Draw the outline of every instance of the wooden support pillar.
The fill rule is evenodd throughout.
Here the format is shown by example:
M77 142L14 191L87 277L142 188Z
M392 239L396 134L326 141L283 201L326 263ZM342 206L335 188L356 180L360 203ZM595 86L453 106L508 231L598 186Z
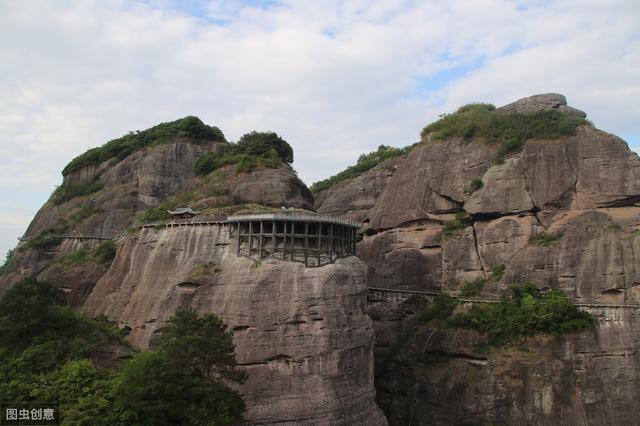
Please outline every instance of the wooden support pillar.
M318 230L317 249L316 253L317 257L317 266L321 266L321 248L322 228L322 223L318 222Z
M295 250L296 252L295 243L295 222L291 221L291 241L290 260L294 262Z
M272 243L271 256L275 257L276 253L276 235L275 237L276 231L276 222L274 221L272 221Z
M263 250L262 245L263 247L263 236L264 230L263 225L264 223L261 219L259 229L259 243L258 247L259 251L258 256L259 259L262 259Z
M329 235L330 233L329 246L329 258L331 263L335 260L333 259L334 247L334 225L330 223Z
M309 223L305 221L305 227L304 246L304 260L305 266L308 266L308 239Z
M285 260L286 256L287 238L287 221L283 222L283 252L282 259Z
M249 225L248 244L248 256L251 257L252 245L252 223L253 222L249 221Z
M240 252L240 234L241 228L240 230L241 225L239 221L235 223L237 224L236 232L237 251L237 256L239 256Z
M356 242L357 232L356 228L351 228L351 235L352 233L351 244L352 249L351 251L351 255L356 255Z

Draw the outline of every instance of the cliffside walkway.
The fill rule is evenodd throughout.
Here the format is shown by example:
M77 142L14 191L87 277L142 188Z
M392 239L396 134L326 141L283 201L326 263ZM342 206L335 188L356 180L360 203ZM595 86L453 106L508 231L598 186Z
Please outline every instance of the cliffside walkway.
M236 255L252 258L256 260L271 258L303 263L308 267L316 267L335 262L339 258L355 255L357 230L362 225L357 221L309 212L291 211L233 215L224 220L200 220L191 218L183 220L175 220L164 223L150 223L139 225L138 229L152 228L157 229L179 227L218 226L216 225L229 226L231 239L235 242Z
M223 225L231 223L225 220L218 220L216 221L175 221L163 223L148 223L136 226L138 229L151 228L167 228L187 226L208 226Z
M446 294L441 292L431 291L422 291L369 287L368 290L367 300L370 302L379 302L381 301L395 303L400 303L415 295L424 297L430 300L439 295L445 295L456 299L460 302L467 303L499 303L499 300L491 299L481 299L460 297ZM583 303L572 300L576 306L586 308L617 308L640 309L640 304L623 304L601 303Z
M52 238L65 239L88 240L114 240L119 236L110 237L106 236L88 235L51 235ZM19 242L26 242L32 240L22 237L18 237Z

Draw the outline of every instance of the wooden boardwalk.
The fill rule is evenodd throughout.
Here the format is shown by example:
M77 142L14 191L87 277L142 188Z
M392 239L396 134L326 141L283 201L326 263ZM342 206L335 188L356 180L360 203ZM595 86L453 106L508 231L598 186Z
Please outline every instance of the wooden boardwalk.
M499 303L499 300L491 299L466 298L449 295L441 292L428 291L405 290L373 287L369 287L367 299L371 302L377 302L382 301L398 303L403 301L414 295L421 296L432 300L435 296L442 295L448 296L456 299L460 302L467 303L485 303L492 304ZM585 303L573 301L576 306L584 308L617 308L640 309L640 304L623 304L601 303Z

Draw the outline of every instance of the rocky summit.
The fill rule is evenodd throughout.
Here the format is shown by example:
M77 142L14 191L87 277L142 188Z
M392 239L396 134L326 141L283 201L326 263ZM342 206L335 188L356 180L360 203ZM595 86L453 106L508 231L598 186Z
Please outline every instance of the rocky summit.
M596 128L582 111L568 105L564 95L549 93L521 99L501 107L479 103L466 105L423 128L420 142L402 150L383 145L340 174L307 188L291 167L294 151L275 134L252 132L235 144L227 142L221 131L191 116L111 141L76 158L65 169L63 182L35 217L0 277L1 293L26 276L61 284L68 304L92 318L104 318L117 326L135 350L155 349L172 314L184 307L218 315L232 333L237 367L247 374L246 381L232 384L244 399L246 424L378 425L521 424L531 425L636 424L638 419L640 340L640 160L622 139Z
M350 217L356 210L364 224L357 254L368 266L368 287L386 289L387 297L370 297L369 310L376 329L376 375L377 401L392 424L635 424L639 351L636 326L640 305L640 160L620 138L595 128L581 111L568 106L563 95L544 93L495 109L479 104L466 107L423 130L422 140L410 153L387 168L384 181L375 168L316 194L316 209ZM512 285L530 282L543 292L558 288L597 319L597 326L587 331L526 338L510 347L477 350L481 336L476 332L431 323L415 325L422 306L402 295L444 293L465 299L498 300ZM497 137L483 127L485 119L502 126L517 122L517 115L533 120L576 120L573 130L526 135L521 141ZM342 212L334 208L345 198L343 190L357 184L359 194L372 194L366 214L355 203L342 202ZM460 132L450 131L459 118L470 126ZM514 123L509 138L517 137L519 130ZM457 310L466 310L470 305L459 304Z

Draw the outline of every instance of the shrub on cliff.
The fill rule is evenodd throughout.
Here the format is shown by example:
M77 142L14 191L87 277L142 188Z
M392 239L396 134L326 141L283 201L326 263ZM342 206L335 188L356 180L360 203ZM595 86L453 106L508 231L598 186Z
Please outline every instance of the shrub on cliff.
M387 159L399 156L406 155L415 145L408 146L404 148L397 148L384 145L380 145L377 150L364 154L360 155L356 164L351 166L339 173L324 180L316 182L311 185L310 190L315 194L325 190L334 185L344 180L355 177L371 169Z
M577 126L589 123L586 119L562 113L554 110L550 110L527 113L505 113L496 111L494 105L482 104L472 104L461 107L454 114L446 114L437 121L428 125L422 131L420 136L424 137L431 132L433 140L444 140L456 136L469 140L475 137L484 139L491 143L501 143L494 161L498 164L502 163L507 156L520 150L528 139L554 139L574 133Z
M4 264L0 267L0 275L8 274L15 271L17 268L17 263L15 259L15 250L8 250L5 260Z
M28 240L25 245L19 248L19 252L29 248L40 249L46 249L53 246L59 244L62 240L59 235L63 233L67 228L67 224L58 224L50 228L44 230L34 237Z
M221 146L218 150L204 154L197 159L195 166L195 175L206 175L217 169L226 165L237 164L237 172L247 172L262 167L275 168L284 162L288 164L293 163L293 150L290 145L274 132L259 132L253 131L242 136L236 144L229 144Z
M532 284L528 283L523 286L512 286L509 293L503 295L499 303L491 304L474 304L469 312L455 315L451 318L450 323L456 326L473 329L486 334L489 344L496 345L507 344L522 338L539 334L559 334L585 330L595 325L595 318L587 312L581 310L572 303L563 292L556 290L541 292Z
M63 361L70 358L86 356L99 344L118 339L113 329L84 317L65 305L63 292L58 286L45 282L40 282L32 278L27 278L14 285L0 301L0 345L8 359L22 364L31 371L42 371L53 367Z
M92 181L84 182L66 182L56 187L56 188L51 196L50 201L56 205L61 204L73 198L94 193L103 189L104 185L96 179Z
M219 128L206 125L198 118L193 116L189 116L178 120L159 124L143 131L132 132L117 139L112 140L100 147L91 149L72 160L62 171L63 176L90 165L96 165L113 158L124 159L129 155L148 146L165 143L176 137L186 137L197 143L226 142L223 132Z
M115 257L116 251L116 247L114 241L108 240L100 243L94 250L93 255L96 261L101 264L109 264Z
M549 247L554 245L562 239L562 234L554 234L543 232L533 235L529 238L528 243L532 245L536 245L545 247Z
M444 222L443 227L443 237L445 240L452 236L456 235L465 228L473 223L470 217L464 212L459 212L455 214L454 219L450 220Z

